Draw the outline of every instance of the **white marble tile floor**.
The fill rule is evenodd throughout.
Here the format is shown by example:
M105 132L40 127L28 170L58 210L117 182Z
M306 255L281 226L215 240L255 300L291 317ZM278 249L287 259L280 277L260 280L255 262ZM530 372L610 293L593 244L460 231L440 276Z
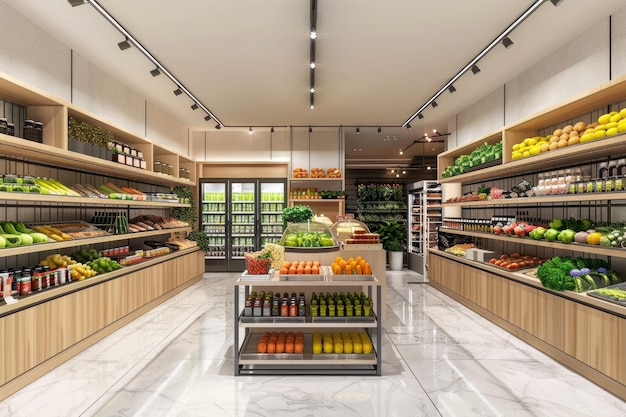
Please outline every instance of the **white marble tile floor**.
M555 362L543 354L424 283L423 277L412 271L387 272L387 318L383 331L382 376L233 376L233 283L239 274L216 273L206 274L203 280L101 341L0 403L0 415L8 417L40 416L45 417L162 417L220 417L307 417L311 416L372 417L394 416L455 417L493 416L514 417L626 417L626 403Z

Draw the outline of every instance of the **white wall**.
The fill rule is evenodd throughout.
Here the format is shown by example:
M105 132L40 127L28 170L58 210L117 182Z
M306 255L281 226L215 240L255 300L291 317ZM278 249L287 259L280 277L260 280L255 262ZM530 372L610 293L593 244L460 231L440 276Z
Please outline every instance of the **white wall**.
M140 94L99 69L33 23L1 1L0 3L0 71L12 76L27 84L79 106L139 136L146 136L151 140L187 156L190 147L187 132L187 127L150 103Z
M491 133L497 129L520 120L574 96L626 73L626 26L622 23L626 18L626 7L612 16L612 31L608 18L573 40L544 59L458 114L455 118L449 121L451 136L450 149Z
M289 130L285 128L275 128L275 133L270 133L270 128L255 128L252 134L248 133L247 129L235 130L230 129L221 131L195 131L191 133L191 157L199 162L208 161L235 162L242 161L267 162L282 162L289 161Z

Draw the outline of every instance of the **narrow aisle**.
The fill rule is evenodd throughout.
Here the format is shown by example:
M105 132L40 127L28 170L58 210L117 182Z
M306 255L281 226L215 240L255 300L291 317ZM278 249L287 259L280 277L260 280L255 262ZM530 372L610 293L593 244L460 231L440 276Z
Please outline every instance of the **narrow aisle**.
M402 272L388 272L387 313L383 343L383 377L296 376L282 377L233 377L233 283L239 274L206 274L205 279L136 320L7 399L0 404L0 415L11 417L34 416L175 416L186 417L209 416L355 416L415 416L438 417L507 416L575 417L591 416L616 417L626 415L626 407L623 402L556 363L534 349L424 283L420 275L406 270Z

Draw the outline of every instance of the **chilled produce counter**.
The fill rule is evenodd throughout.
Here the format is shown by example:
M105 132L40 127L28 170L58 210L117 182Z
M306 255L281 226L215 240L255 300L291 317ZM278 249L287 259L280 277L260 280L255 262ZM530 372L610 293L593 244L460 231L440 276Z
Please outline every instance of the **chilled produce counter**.
M626 399L626 377L623 360L624 340L626 333L626 307L585 294L568 291L555 291L543 287L538 279L528 275L523 271L512 272L487 262L478 262L436 250L430 250L429 284L570 368L623 399Z

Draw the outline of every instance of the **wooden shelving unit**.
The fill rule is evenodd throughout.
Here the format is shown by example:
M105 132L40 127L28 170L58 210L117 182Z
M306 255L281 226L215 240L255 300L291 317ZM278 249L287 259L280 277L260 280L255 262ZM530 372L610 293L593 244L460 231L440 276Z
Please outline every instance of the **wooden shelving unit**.
M457 257L435 250L431 254L429 279L432 285L621 398L626 400L626 377L620 356L623 351L623 336L626 332L626 309L622 306L595 299L585 294L552 291L543 287L539 281L520 274L497 270L489 265ZM505 178L528 175L532 177L540 172L595 163L626 154L626 135L622 134L562 148L515 160L510 159L512 146L527 137L540 136L539 132L578 118L585 113L593 113L626 100L626 76L622 76L586 93L452 150L439 155L439 182L474 187L478 184L493 184ZM625 213L620 209L612 210L613 206L623 208L626 192L598 192L464 202L444 202L443 206L458 209L465 213L479 213L484 217L494 214L494 210L520 207L537 212L557 209L567 217L568 211L584 205L598 209L611 221L625 220L616 216ZM582 256L602 256L621 265L626 258L626 249L575 243L569 244L471 231L443 228L443 232L469 238L476 238L488 245L497 243L500 247L522 249L540 248L544 253L576 253ZM495 143L503 139L503 158L500 164L448 178L441 178L441 172L459 156L469 153L483 142Z

